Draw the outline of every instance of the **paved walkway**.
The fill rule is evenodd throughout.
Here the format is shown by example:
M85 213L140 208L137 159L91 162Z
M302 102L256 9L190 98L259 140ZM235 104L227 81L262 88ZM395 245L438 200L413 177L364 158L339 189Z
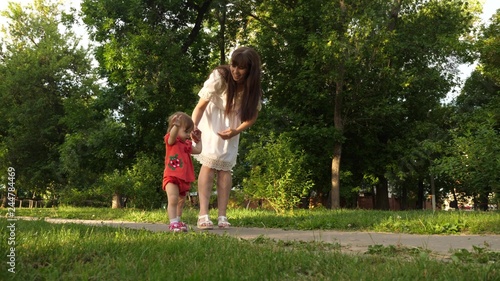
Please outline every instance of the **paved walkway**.
M257 228L234 227L227 229L202 230L212 233L222 235L227 235L244 239L252 239L261 236L272 239L290 241L321 241L329 243L336 243L340 244L343 253L365 253L370 245L399 246L410 248L418 248L429 250L433 253L442 256L449 256L453 250L464 249L472 251L474 246L485 248L491 251L500 252L500 235L425 235L403 234L368 232L348 232L328 230L312 230L308 231L296 230L287 230L267 228ZM156 232L164 232L168 231L168 224L160 223L142 223L118 221L84 220L62 219L46 218L45 221L52 223L77 223L89 225L102 225L116 227L124 227L134 229L144 229ZM194 225L193 231L198 231ZM34 219L36 218L24 218L19 219Z

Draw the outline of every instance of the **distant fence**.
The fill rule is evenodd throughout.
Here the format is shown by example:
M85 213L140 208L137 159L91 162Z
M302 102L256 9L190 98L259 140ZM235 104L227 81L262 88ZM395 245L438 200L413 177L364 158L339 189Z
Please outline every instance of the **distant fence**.
M16 199L15 202L15 207L18 208L37 208L50 207L54 206L56 202L54 200L34 199Z
M42 199L25 199L19 198L15 200L15 208L42 208L58 206L59 202L53 199L52 200ZM108 202L103 202L96 200L82 200L75 204L71 204L79 207L110 207L112 203ZM6 201L3 200L2 206L7 207Z

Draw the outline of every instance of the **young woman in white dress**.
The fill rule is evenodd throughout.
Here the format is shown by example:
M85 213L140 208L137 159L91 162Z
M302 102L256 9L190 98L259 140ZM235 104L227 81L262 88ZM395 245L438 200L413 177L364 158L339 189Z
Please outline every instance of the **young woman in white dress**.
M258 116L258 112L261 108L262 91L261 86L261 63L259 55L252 47L240 47L232 53L230 65L221 65L214 69L204 84L198 95L200 99L193 112L192 117L196 129L202 132L203 151L194 157L202 164L198 178L198 190L200 209L197 225L200 229L213 229L213 223L209 217L209 201L214 179L216 178L218 206L218 227L225 228L231 226L226 216L226 211L232 184L232 178L231 171L236 163L240 133L254 124Z

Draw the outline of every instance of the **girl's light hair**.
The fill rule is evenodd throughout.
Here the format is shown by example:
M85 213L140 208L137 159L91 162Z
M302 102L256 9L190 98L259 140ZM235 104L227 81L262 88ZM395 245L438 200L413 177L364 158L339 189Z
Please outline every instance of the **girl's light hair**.
M168 117L168 126L167 133L168 131L169 133L173 126L173 118L176 116L178 116L177 120L178 120L181 127L184 128L188 130L190 130L194 128L194 123L191 117L187 114L183 112L176 112Z

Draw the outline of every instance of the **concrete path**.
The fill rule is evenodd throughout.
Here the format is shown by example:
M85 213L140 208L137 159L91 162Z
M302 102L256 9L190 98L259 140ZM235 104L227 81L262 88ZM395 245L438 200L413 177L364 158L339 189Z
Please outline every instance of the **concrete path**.
M222 235L227 235L244 239L253 239L261 236L276 240L295 241L319 241L340 244L342 253L363 253L367 252L370 245L398 246L409 248L417 248L428 250L437 255L445 257L450 255L454 250L465 249L469 251L473 251L473 246L484 248L496 252L500 252L500 235L425 235L403 234L368 232L348 232L328 230L312 230L308 231L296 230L287 230L267 228L257 228L234 227L227 229L202 230L211 233ZM63 219L45 218L45 221L52 223L76 223L90 225L120 227L135 229L144 229L156 232L168 232L168 224L160 223L142 223L118 221L85 220ZM194 225L191 231L198 231ZM18 219L37 219L24 217Z

